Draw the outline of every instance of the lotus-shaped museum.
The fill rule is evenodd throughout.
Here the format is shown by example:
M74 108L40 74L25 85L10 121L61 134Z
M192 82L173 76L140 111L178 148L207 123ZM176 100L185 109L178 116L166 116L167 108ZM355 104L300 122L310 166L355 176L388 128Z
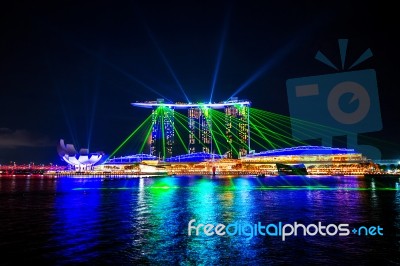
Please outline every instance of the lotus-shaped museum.
M101 152L89 153L89 150L84 148L80 149L79 154L76 150L73 144L64 144L64 140L62 138L57 146L57 150L60 157L66 162L70 165L75 167L75 170L92 170L94 165L99 162L102 158L105 153Z

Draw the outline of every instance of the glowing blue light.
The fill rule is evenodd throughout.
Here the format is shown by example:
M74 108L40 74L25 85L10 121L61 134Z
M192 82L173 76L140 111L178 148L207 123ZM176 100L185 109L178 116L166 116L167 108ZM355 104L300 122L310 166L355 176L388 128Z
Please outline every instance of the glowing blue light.
M228 24L230 15L230 13L228 13L225 18L222 32L218 54L215 68L213 78L211 89L210 102L211 104L217 78L219 72L222 55L226 37L227 33Z
M159 159L155 156L147 154L134 154L136 155L132 155L115 158L110 159L104 164L116 164L135 163L139 163L143 161L144 160L155 160Z
M299 146L297 147L287 148L264 151L257 153L246 155L249 157L265 156L288 155L298 155L329 154L354 154L356 153L354 149L336 148L327 147L319 146Z
M174 79L178 86L181 91L185 97L188 102L189 102L189 99L177 77L171 66L168 61L166 57L157 43L154 36L148 27L146 25L146 29L149 36L157 50L161 56L170 73Z
M315 17L318 19L318 23L313 23L297 32L289 42L288 42L280 49L268 60L247 80L232 94L230 98L235 96L263 75L267 71L273 66L281 61L291 52L297 48L299 43L302 43L305 38L308 38L314 29L321 27L325 24L320 22L326 18L320 17Z
M168 158L165 160L168 162L200 162L209 160L214 159L221 159L224 157L223 156L218 154L214 154L202 152L198 152L196 153L186 154Z
M148 108L155 108L160 106L179 109L197 108L202 107L206 107L214 109L223 109L228 106L232 106L236 105L240 103L244 105L251 105L250 101L244 100L242 101L228 102L214 103L190 103L192 102L186 103L159 103L155 101L130 103L132 106Z
M81 45L74 44L78 47L78 48L95 57L101 61L101 62L105 63L115 70L119 72L130 79L138 83L144 87L151 91L159 96L164 97L162 98L169 99L157 91L146 84L142 81L130 74L126 72L126 71L112 63L105 59L105 58L94 52Z

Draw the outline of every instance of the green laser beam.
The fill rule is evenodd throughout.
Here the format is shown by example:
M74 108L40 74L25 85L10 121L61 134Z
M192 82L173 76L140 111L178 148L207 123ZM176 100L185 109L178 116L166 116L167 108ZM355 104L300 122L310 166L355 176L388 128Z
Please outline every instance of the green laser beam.
M110 155L109 158L110 158L116 154L133 136L147 123L149 122L149 121L152 117L152 115L150 115L127 137Z

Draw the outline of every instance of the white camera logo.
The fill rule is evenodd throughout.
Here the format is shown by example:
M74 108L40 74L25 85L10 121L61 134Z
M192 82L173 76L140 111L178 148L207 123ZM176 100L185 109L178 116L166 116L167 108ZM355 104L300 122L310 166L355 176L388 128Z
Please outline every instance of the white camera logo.
M348 135L348 147L364 151L374 158L380 157L380 151L373 147L363 147L357 144L357 139L356 134L379 131L382 127L377 83L375 70L371 69L364 70L347 71L330 74L289 79L286 83L290 113L292 120L292 125L293 137L301 140L316 139L322 139L323 145L328 145L332 146L332 138L336 136ZM372 56L372 51L368 49L347 69L350 69ZM342 61L342 69L344 69L345 53L347 46L347 40L339 40L339 44ZM317 52L316 59L337 70L339 70L335 65L320 52Z
M368 92L359 84L355 82L348 81L342 82L335 86L328 95L327 106L330 113L334 119L343 124L354 124L359 122L365 118L370 108L370 98ZM349 113L342 111L339 105L339 101L341 96L346 93L352 93L353 97L351 101L358 100L359 102L358 108L353 112Z

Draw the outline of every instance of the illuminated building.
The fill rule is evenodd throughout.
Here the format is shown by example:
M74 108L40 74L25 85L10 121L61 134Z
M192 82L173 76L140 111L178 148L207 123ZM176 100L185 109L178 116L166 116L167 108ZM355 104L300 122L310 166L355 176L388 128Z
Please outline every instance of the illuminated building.
M327 147L321 146L300 146L296 147L286 148L265 151L257 153L251 153L238 159L231 159L227 158L227 154L223 155L203 152L198 152L180 155L167 158L163 161L159 161L156 156L145 154L139 154L110 159L105 163L96 167L95 171L118 174L160 174L189 175L187 174L206 175L214 174L221 175L279 175L283 174L332 175L361 175L380 172L379 167L361 154L352 149Z
M293 165L304 164L309 174L364 174L372 171L376 171L376 165L369 160L364 156L353 149L327 147L321 146L299 146L297 147L279 149L250 154L245 157L241 158L241 162L246 165L251 165L255 168L265 167L267 165L273 165L280 164Z
M234 105L225 105L225 125L227 141L230 148L227 153L227 158L239 158L246 155L248 150L250 149L250 145L249 114L249 104L238 101L237 98L232 98L232 100L228 102Z
M139 154L110 159L105 163L96 167L95 171L107 173L128 174L176 174L180 175L193 174L254 175L275 175L281 172L292 174L327 175L363 174L379 172L379 167L361 154L352 149L326 147L322 146L302 146L264 151L256 153L250 149L250 133L249 116L250 102L233 98L228 101L217 103L168 103L161 99L154 101L132 103L133 106L151 108L153 113L147 119L149 128L146 139L150 139L150 154ZM78 156L72 144L65 145L61 139L58 149L60 156L68 163L75 166L76 170L93 170L93 165L101 158L102 154L90 154L83 148ZM186 149L186 153L179 155L174 154L174 140L175 132L180 142ZM174 118L188 133L186 141L175 127ZM187 110L187 117L181 114L176 110ZM213 109L219 109L224 111L218 111Z
M189 141L188 147L189 153L202 152L210 153L212 147L212 141L210 128L211 126L211 119L209 118L208 109L207 107L202 108L196 107L189 107L188 110L188 117Z
M157 157L152 155L146 154L136 154L133 155L118 157L110 159L105 163L100 165L95 166L95 171L110 174L117 174L147 175L166 175L167 171L165 167L161 164Z
M224 158L224 156L216 154L212 154L204 152L196 152L198 153L194 153L188 154L175 156L170 158L166 159L166 162L171 162L169 163L178 162L176 163L183 162L197 162L212 161L219 160Z
M80 149L79 154L76 150L73 144L69 144L65 145L63 139L61 139L57 146L57 150L60 157L66 162L70 165L74 167L76 171L93 170L93 166L101 160L104 154L103 152L89 153L89 149Z
M157 159L157 157L152 155L144 154L137 154L133 155L117 157L112 158L107 161L107 164L132 164L136 163L152 161L156 161Z
M275 162L284 163L299 163L310 164L333 163L337 162L344 163L356 163L365 162L367 159L362 154L357 152L353 149L327 147L321 146L300 146L296 147L286 148L266 151L250 154L240 160L244 162L277 163Z
M188 153L195 153L200 152L213 153L213 144L212 127L212 119L210 109L221 109L225 110L225 137L228 143L228 149L225 151L228 158L237 158L246 155L250 148L249 112L250 102L245 100L239 100L233 97L231 100L218 103L168 103L161 99L157 99L157 101L137 102L131 104L137 107L152 108L152 131L150 149L150 154L165 159L174 155L173 151L174 141L174 111L177 109L188 109L188 144L187 149Z
M150 150L150 154L164 159L172 156L174 141L174 111L173 107L169 106L162 106L164 99L158 99L157 103L162 105L152 110L152 128Z

